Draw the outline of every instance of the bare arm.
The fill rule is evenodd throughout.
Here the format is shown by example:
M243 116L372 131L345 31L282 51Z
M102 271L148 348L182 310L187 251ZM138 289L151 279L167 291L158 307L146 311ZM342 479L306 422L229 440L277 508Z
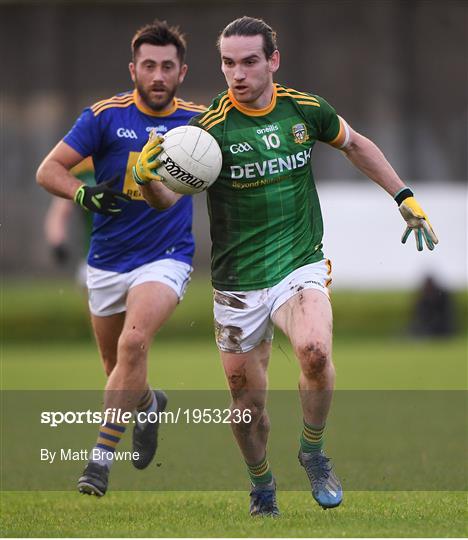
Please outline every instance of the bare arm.
M341 149L349 160L362 172L380 186L396 200L401 214L408 225L401 240L404 244L411 232L415 234L417 249L423 251L423 238L429 250L433 250L438 241L427 216L413 196L413 192L404 184L378 147L370 140L350 128L344 120L340 118L340 130L338 135L330 144L335 147Z
M72 201L54 196L48 209L45 220L44 228L46 237L48 244L54 247L65 243L68 235L68 226L74 205Z
M140 191L143 197L150 206L159 210L164 210L170 208L183 196L170 190L158 181L152 181L144 185L139 185Z
M349 137L347 143L342 149L348 159L352 162L354 166L380 186L393 197L399 191L405 187L405 185L375 143L347 126L349 130Z
M85 156L82 156L67 144L61 140L49 154L48 154L39 167L36 174L37 183L54 195L72 200L77 190L83 183L73 176L69 171L73 167L83 160Z

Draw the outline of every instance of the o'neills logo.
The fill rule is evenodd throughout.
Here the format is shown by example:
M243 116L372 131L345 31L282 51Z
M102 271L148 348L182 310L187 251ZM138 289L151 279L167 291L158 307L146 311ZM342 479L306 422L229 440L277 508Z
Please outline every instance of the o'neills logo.
M162 161L165 166L166 170L171 174L171 176L180 181L197 189L204 185L203 181L195 177L191 174L184 170L173 161L167 154L165 160Z

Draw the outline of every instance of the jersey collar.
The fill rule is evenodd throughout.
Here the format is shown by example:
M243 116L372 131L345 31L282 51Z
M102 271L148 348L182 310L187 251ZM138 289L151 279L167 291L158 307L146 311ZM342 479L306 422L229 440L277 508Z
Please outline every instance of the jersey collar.
M143 113L150 116L157 117L165 117L170 115L174 113L178 108L177 99L174 97L172 103L168 110L161 112L156 112L146 106L142 100L137 90L134 88L133 94L136 107Z
M277 95L277 86L273 84L273 94L272 99L269 105L261 109L255 109L247 107L238 102L235 98L233 94L229 88L228 90L228 94L231 101L238 110L244 114L250 116L263 116L269 113L274 109L276 105Z

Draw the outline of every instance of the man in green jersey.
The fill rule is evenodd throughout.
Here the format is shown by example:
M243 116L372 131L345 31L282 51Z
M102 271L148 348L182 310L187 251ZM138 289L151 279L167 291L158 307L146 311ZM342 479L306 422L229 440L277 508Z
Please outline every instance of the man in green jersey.
M299 387L304 423L300 439L299 462L304 467L311 484L313 498L324 508L338 507L342 499L342 488L323 450L323 435L334 387L335 371L332 361L332 314L327 287L330 283L330 264L322 252L323 224L310 163L311 152L315 142L320 141L342 150L353 164L394 198L407 225L402 241L414 230L418 250L423 248L423 239L429 249L433 249L437 239L424 212L375 144L352 129L323 98L273 83L273 76L281 64L275 33L263 20L244 17L231 22L221 33L218 43L224 73L229 89L214 100L208 111L190 121L214 135L223 151L223 167L218 180L207 192L212 242L212 274L216 338L235 408L251 410L252 421L248 424L232 424L233 431L246 463L252 485L250 511L252 515L278 515L275 481L266 455L269 421L265 406L267 371L274 325L279 327L289 338L301 369ZM163 189L157 176L158 160L147 160L159 151L157 139L144 147L135 172L145 183L141 190L149 204L160 207Z

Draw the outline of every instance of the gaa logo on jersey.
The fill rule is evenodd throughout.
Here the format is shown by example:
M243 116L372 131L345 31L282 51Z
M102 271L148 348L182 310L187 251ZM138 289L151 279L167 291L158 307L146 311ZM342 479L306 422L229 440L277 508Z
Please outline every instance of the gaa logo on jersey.
M230 145L229 149L232 154L242 153L245 152L252 151L253 149L251 145L247 142L240 142L242 143L234 144Z
M294 142L298 144L299 144L303 143L310 139L305 124L301 123L292 126L292 131L294 138Z
M122 127L121 127L117 129L116 133L119 138L125 138L138 139L137 135L133 129L126 129Z

